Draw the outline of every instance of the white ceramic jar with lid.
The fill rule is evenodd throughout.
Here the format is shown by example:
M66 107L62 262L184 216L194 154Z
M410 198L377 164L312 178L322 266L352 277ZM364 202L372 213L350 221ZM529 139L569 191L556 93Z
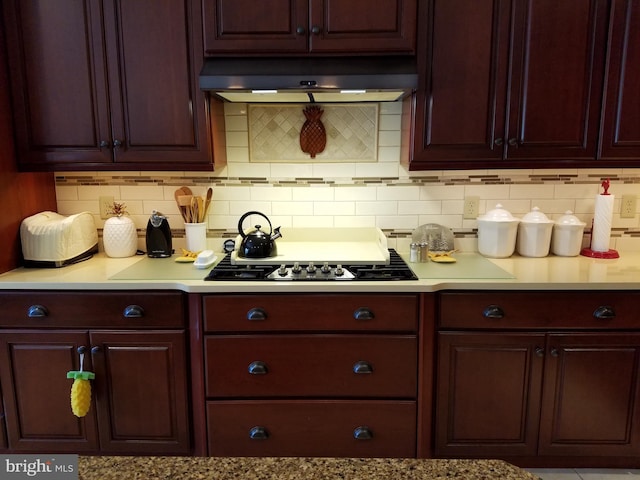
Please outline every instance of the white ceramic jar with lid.
M574 215L572 211L568 210L565 214L556 220L553 226L552 245L552 253L559 256L575 256L579 255L582 247L584 229L587 223L581 221Z
M509 211L505 210L501 204L497 204L495 209L489 211L484 215L478 217L478 251L484 256L492 258L503 258L510 257L513 253L515 248L519 219L514 217Z
M520 255L528 257L544 257L549 254L553 223L538 207L534 207L531 212L527 213L522 219L518 227L517 250Z

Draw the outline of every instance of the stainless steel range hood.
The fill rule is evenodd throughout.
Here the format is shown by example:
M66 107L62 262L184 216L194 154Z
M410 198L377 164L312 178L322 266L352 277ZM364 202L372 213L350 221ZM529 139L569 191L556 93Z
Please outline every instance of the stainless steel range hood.
M374 56L362 57L246 58L207 58L200 74L200 88L227 101L253 103L302 103L313 102L324 103L396 101L412 93L417 87L417 73L415 59L410 57Z

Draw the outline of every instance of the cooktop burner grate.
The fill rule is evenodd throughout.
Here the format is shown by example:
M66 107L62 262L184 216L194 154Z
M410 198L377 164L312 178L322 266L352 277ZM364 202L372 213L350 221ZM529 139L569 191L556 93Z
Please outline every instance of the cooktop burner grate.
M211 281L268 281L272 280L281 281L287 280L298 281L338 280L342 281L373 280L417 280L418 278L397 252L393 249L389 249L390 257L390 265L341 265L344 273L340 271L337 265L330 266L330 271L323 273L322 268L319 264L314 273L307 273L306 265L300 265L301 269L300 273L292 273L294 265L285 265L284 270L280 264L266 265L231 265L231 254L227 254L209 273L205 279Z

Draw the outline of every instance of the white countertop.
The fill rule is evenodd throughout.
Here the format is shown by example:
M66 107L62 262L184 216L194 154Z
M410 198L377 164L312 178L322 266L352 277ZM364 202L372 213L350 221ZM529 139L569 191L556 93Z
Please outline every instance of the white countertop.
M222 292L252 293L263 292L279 293L298 292L429 292L454 289L479 290L640 290L640 252L620 252L620 258L611 260L593 259L585 257L560 257L528 258L515 255L505 259L486 259L475 253L459 253L457 264L409 264L420 279L416 281L263 281L203 281L209 270L198 270L190 264L177 264L171 259L150 259L145 256L122 258L110 258L102 253L78 264L56 269L30 269L20 268L0 275L0 290L44 289L49 290L136 290L163 289L180 290L191 293ZM153 261L150 269L157 272L154 279L147 278L153 274L130 279L121 279L125 270L133 271ZM480 276L490 274L492 278L475 278L474 267ZM448 278L448 272L452 272L452 278ZM408 255L401 253L406 260Z

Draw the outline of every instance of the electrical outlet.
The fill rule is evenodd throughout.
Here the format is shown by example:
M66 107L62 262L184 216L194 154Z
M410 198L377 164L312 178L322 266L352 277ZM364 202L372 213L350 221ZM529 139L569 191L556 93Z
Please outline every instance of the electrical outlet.
M114 198L113 196L99 196L99 203L100 219L108 219L111 215L108 213L110 208L113 206Z
M465 197L464 201L463 214L463 219L477 219L479 212L479 197L475 196L471 196L469 197Z
M621 218L635 218L637 205L637 196L633 195L622 195L620 215Z

